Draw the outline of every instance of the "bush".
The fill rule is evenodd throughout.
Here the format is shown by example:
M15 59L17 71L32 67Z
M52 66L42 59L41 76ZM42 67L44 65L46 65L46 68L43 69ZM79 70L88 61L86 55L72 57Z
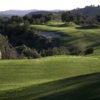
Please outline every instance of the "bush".
M92 54L94 51L95 50L91 47L88 48L84 51L85 55L90 54Z
M19 54L20 53L24 59L25 58L27 57L28 58L38 58L42 56L37 52L37 50L36 49L32 49L24 45L17 47L16 48Z
M87 45L83 43L81 43L76 45L75 45L70 48L69 49L70 54L73 55L85 55L93 53L93 51L94 51L92 47L85 46Z
M58 48L59 52L60 55L64 55L69 54L69 51L66 47L62 46Z
M23 53L26 57L31 58L39 58L40 56L40 55L37 51L36 49L29 49L31 48L24 50Z
M51 48L44 50L46 49L41 50L41 56L46 56L59 55L64 55L69 54L69 52L67 48L63 46L59 47L55 47Z

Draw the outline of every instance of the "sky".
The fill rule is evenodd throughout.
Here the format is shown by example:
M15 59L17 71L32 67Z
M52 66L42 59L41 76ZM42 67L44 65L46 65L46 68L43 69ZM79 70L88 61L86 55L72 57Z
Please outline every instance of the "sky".
M100 0L0 0L0 11L11 10L27 10L31 9L46 10L59 10L57 9L62 10L70 10L76 8L82 8L89 5L96 5L94 6L100 5Z

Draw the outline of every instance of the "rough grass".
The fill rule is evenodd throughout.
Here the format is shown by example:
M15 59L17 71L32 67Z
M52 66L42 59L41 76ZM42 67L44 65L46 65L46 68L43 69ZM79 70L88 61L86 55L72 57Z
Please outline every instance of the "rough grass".
M57 56L53 57L49 57L32 60L1 60L0 63L0 100L68 100L66 99L73 100L99 100L100 98L100 94L99 96L100 90L100 65L100 58L95 56L93 57L84 57L78 56L80 57L72 56ZM92 99L95 98L97 99Z

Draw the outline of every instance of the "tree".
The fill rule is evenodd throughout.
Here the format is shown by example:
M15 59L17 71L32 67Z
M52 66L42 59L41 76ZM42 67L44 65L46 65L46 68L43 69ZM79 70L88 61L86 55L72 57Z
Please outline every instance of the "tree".
M63 22L73 22L75 18L74 19L74 15L70 12L65 12L61 15L63 16L61 17Z
M8 42L7 38L0 34L0 49L2 57L2 59L18 59L18 54L15 48L12 47Z
M8 41L6 37L0 34L0 50L1 50L6 46L8 45Z
M96 21L100 23L100 15L96 15Z
M19 23L23 22L23 17L16 16L12 16L9 21L9 23L15 22Z

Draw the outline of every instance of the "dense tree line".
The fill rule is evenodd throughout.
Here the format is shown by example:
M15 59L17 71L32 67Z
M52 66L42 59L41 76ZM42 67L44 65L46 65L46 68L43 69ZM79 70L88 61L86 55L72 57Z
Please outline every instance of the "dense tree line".
M95 17L89 16L84 15L70 12L68 11L69 12L65 12L61 15L63 16L61 17L63 22L69 22L67 23L72 22L73 22L77 24L99 24L100 22L100 15L96 15Z

